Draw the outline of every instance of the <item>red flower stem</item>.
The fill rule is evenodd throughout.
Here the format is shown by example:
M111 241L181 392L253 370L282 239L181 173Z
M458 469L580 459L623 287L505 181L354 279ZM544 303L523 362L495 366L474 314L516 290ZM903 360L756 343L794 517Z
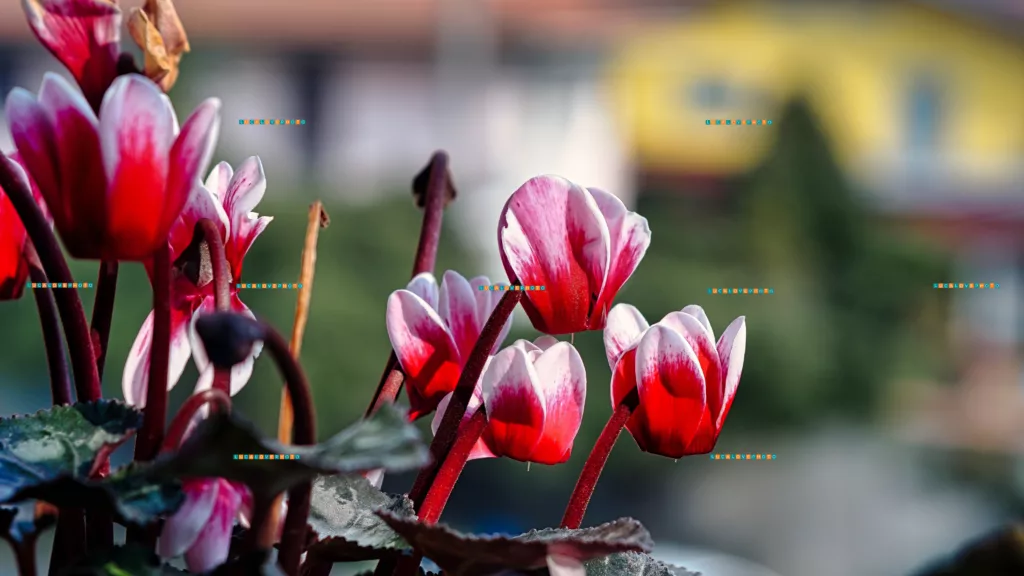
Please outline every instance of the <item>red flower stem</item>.
M297 445L313 445L316 441L316 423L311 391L303 370L291 352L287 340L272 327L264 322L260 322L264 337L264 344L284 379L291 398L295 417L293 423L293 443ZM279 550L278 564L285 573L291 575L297 574L301 555L304 551L312 485L307 482L292 488L288 493L288 508ZM262 531L262 527L252 525L251 530Z
M581 525L584 516L600 476L611 452L622 430L639 403L639 396L635 387L615 409L604 427L584 465L568 504L561 523L562 528L578 529Z
M208 389L192 395L185 401L171 422L161 448L160 452L171 452L177 449L184 439L187 430L195 413L207 405L212 405L215 410L222 410L228 413L231 409L231 399L225 392L215 389Z
M14 554L17 568L19 576L37 576L36 547L37 538L34 534L19 542L15 538L7 537L4 538L10 545Z
M443 150L434 153L427 168L429 172L423 207L424 213L412 273L413 278L422 273L434 271L441 233L445 206L450 199L448 195L452 185L449 180L448 156ZM367 417L375 412L381 405L395 402L401 390L404 377L396 355L392 351L377 387L365 413Z
M194 236L201 235L207 247L211 263L213 274L215 309L222 312L231 310L231 290L230 283L232 279L229 265L226 258L226 251L221 234L215 223L208 219L204 218L195 223ZM221 390L230 396L230 369L214 368L214 379L212 385L214 389Z
M441 465L445 462L457 440L459 429L475 387L490 353L497 341L503 327L524 294L523 290L511 290L504 294L484 326L478 339L467 360L430 448L432 463L421 469L409 494L417 511L420 511L431 487L437 480Z
M64 345L61 333L60 321L50 288L33 288L33 290L43 334L50 378L52 400L54 405L67 405L73 403L71 382L65 355ZM46 284L48 279L32 253L29 257L30 282Z
M470 453L484 432L487 422L485 409L482 405L477 412L465 423L460 427L456 440L447 456L439 469L434 483L428 491L418 511L418 516L421 522L432 524L438 521L451 493L467 462Z
M107 354L109 336L114 308L119 268L118 261L102 261L99 268L90 328L98 376L102 380L103 371Z
M149 370L143 424L136 441L135 461L149 461L155 458L163 440L167 413L169 356L170 350L171 312L171 269L169 245L164 245L155 252L153 258L153 320Z
M7 195L18 214L38 255L41 264L50 282L58 283L73 283L73 279L64 256L51 228L32 195L26 181L16 176L21 171L14 161L0 153L0 186ZM70 357L78 401L85 402L100 399L102 393L87 322L79 295L75 289L58 289L53 292L64 330Z

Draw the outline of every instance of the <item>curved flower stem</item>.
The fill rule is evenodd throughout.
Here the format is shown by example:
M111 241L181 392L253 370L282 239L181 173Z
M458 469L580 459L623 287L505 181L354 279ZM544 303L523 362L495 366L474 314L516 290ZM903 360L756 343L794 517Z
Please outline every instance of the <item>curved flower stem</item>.
M487 321L467 360L450 400L437 432L430 446L432 463L422 469L417 477L409 494L417 511L421 509L431 487L437 480L441 465L445 462L457 439L460 426L477 382L488 358L497 341L503 326L525 293L521 290L512 290L505 293Z
M313 445L316 440L316 423L311 391L303 370L289 349L288 343L279 332L265 322L259 321L264 335L264 345L277 366L284 380L292 400L295 416L293 427L293 442L297 445ZM306 482L292 488L288 493L288 510L285 521L278 558L279 567L287 574L296 574L306 540L306 528L309 514L312 483ZM254 524L251 529L261 533L265 528Z
M412 272L413 278L419 274L434 271L443 223L444 210L448 202L454 198L454 190L450 176L448 154L442 151L434 152L428 165L413 182L414 194L424 211L423 219ZM392 351L378 385L365 413L367 417L372 414L383 404L393 403L400 393L404 377L396 355Z
M98 375L101 381L106 358L110 330L114 308L119 268L118 261L102 261L99 268L90 327Z
M153 259L153 320L149 370L143 424L136 441L135 461L150 461L156 456L163 440L167 409L171 319L171 286L170 249L169 245L164 245L155 252Z
M561 523L562 528L576 529L580 527L588 505L607 460L622 430L639 403L638 391L635 387L615 409L604 427L584 465L568 504Z
M51 397L54 405L65 405L73 403L71 383L66 360L64 345L61 334L60 322L50 288L34 288L33 291L40 319L48 364L51 386ZM45 284L49 282L33 253L28 255L30 276L31 282Z
M36 547L37 536L33 535L20 542L12 538L5 538L11 547L15 557L17 569L19 576L37 576Z
M192 395L185 401L171 422L161 448L161 452L170 452L176 450L183 440L193 417L201 409L207 405L213 405L215 409L227 412L231 410L231 399L224 391L216 389L207 389Z
M207 249L212 269L213 277L215 309L219 311L231 311L231 274L229 265L226 258L226 252L223 239L219 230L213 221L203 218L196 223L193 234L193 238L201 238ZM230 369L214 368L213 388L221 390L230 396Z
M435 482L430 488L417 512L419 519L425 523L437 523L454 487L466 464L471 451L484 432L487 422L485 409L482 405L475 414L459 428L456 440L447 456L438 471Z
M42 266L51 283L73 283L73 278L51 228L33 197L27 182L18 176L21 171L14 161L0 153L0 186L5 192L18 214L35 248ZM89 331L81 301L76 290L70 289L54 290L54 298L62 321L70 357L78 401L85 402L100 399L102 393Z

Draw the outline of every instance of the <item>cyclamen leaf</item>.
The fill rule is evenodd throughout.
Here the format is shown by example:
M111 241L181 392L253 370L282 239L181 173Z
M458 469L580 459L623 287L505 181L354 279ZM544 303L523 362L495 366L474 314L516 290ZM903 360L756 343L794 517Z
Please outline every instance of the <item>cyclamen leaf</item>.
M429 460L429 453L422 441L418 430L395 407L385 406L368 419L362 420L323 443L313 446L289 446L265 437L251 424L232 414L216 413L200 423L178 452L161 458L154 466L154 473L165 478L200 477L218 477L247 484L253 492L273 496L303 482L312 480L319 475L357 472L380 468L392 471L404 471L424 466ZM263 459L241 459L238 455L262 455Z
M164 564L151 550L135 545L130 545L99 551L79 563L74 567L61 573L65 576L181 576L189 573Z
M345 562L377 559L409 549L409 545L376 514L376 510L384 510L401 517L415 518L412 501L403 495L390 495L382 492L361 475L350 474L318 477L313 484L309 522L318 539L307 551L323 560L333 562Z
M34 503L24 503L20 505L8 507L0 507L0 538L7 540L14 545L21 545L32 542L40 533L53 525L57 519L55 514L44 514L37 517Z
M688 571L683 568L672 566L659 561L645 554L633 552L625 552L611 555L603 558L590 560L584 564L587 576L700 576L700 573Z
M380 510L378 515L417 550L432 560L447 574L458 576L489 576L506 571L524 571L546 567L548 555L559 555L573 558L581 562L621 552L646 552L654 547L649 532L637 521L629 518L618 520L594 527L575 530L550 528L532 531L516 537L466 535L443 525L428 525L411 518L403 517Z
M0 420L0 503L24 499L24 493L30 489L64 478L86 479L99 456L106 456L141 426L142 418L141 412L117 400L100 400L92 402L56 407L30 415Z

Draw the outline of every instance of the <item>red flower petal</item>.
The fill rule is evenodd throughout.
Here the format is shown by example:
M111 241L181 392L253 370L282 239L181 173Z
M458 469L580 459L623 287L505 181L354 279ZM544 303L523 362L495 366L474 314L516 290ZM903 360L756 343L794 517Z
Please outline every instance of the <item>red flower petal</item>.
M61 192L59 173L56 130L49 114L30 92L20 88L14 88L7 97L5 109L11 135L25 170L39 190L56 224L65 229L73 223L71 216L72 212Z
M453 393L449 393L440 402L431 423L432 434L436 435L451 399ZM472 449L467 459L468 460L496 457L487 445L483 438L480 438ZM482 404L479 385L471 397L467 409L463 418L463 422L469 420L476 412Z
M215 223L221 234L222 239L228 236L228 220L219 199L205 186L197 185L192 188L189 198L169 231L169 241L172 253L172 261L177 259L186 248L191 244L195 231L195 225L202 219L208 219Z
M182 555L195 544L212 515L217 498L218 490L217 481L210 479L201 479L197 480L187 480L182 483L182 488L185 498L178 510L164 522L157 549L159 555L165 558L175 558Z
M531 461L531 457L541 438L545 422L545 407L538 385L538 376L525 351L521 347L513 346L501 351L490 360L486 371L482 374L480 384L488 419L488 424L484 433L485 442L494 454L525 462Z
M446 394L454 390L461 371L461 362L457 346L438 314L420 297L408 290L397 290L389 297L387 305L386 324L390 341L407 378L406 382L412 408L411 418L417 418L432 411Z
M499 246L508 277L525 285L543 285L545 290L527 292L522 303L535 328L547 334L566 334L604 327L590 323L591 312L604 284L609 265L610 243L608 228L594 198L584 189L558 176L542 176L531 179L514 192L503 209L499 227Z
M574 440L582 423L586 393L586 373L584 364L578 352L569 342L559 342L541 353L534 363L537 379L537 387L544 401L544 424L542 436L530 455L530 461L542 464L558 464L569 460Z
M29 273L27 261L24 257L24 250L27 239L27 234L18 214L4 191L0 188L0 301L17 299L22 295Z
M226 255L235 279L240 278L245 255L255 239L266 227L272 219L271 217L259 217L253 210L265 194L267 182L261 161L256 155L245 160L234 173L222 197L224 208L230 221L230 234L225 246Z
M232 532L235 520L242 503L242 493L228 482L222 479L217 479L217 497L211 516L194 544L185 554L186 565L190 571L198 573L206 573L225 562L229 554Z
M724 370L723 403L715 419L716 430L720 433L735 397L742 371L745 356L746 340L746 333L745 316L740 316L729 325L719 340L717 346Z
M648 329L649 325L640 312L634 306L627 304L618 304L612 308L608 316L603 335L607 359L609 363L609 367L614 371L617 361L624 351L636 345L643 332Z
M468 358L479 336L483 325L478 319L477 310L476 291L472 288L467 280L456 272L449 270L444 273L439 292L438 309L439 315L446 325L456 344L463 362Z
M206 100L199 105L184 123L170 150L166 190L162 203L156 205L162 206L160 213L160 226L166 231L178 216L182 208L188 199L193 187L200 182L202 175L206 171L215 148L219 132L221 103L218 99L212 98ZM172 110L171 118L175 117Z
M703 375L707 401L705 405L705 411L695 438L687 451L692 454L701 454L710 452L714 447L718 434L714 424L715 418L723 402L723 371L716 345L711 335L696 317L683 312L674 312L667 315L658 325L667 327L681 335L696 355Z
M610 245L610 261L604 284L593 311L590 322L592 327L602 327L607 314L617 293L633 273L644 256L651 240L651 233L647 220L638 214L628 210L619 198L600 189L590 188L589 191L594 198L606 222L609 231Z

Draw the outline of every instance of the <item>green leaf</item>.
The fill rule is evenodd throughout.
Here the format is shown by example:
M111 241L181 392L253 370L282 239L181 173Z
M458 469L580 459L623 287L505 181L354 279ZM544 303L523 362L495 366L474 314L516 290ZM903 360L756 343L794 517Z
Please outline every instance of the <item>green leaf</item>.
M98 458L108 456L110 452L126 440L141 424L142 417L139 411L117 400L100 400L68 406L59 406L31 415L0 420L0 503L24 499L27 490L64 478L87 478Z
M8 507L0 507L0 537L16 545L31 543L41 532L54 524L56 520L55 514L44 514L37 517L34 503L30 502L19 505Z
M576 530L550 528L532 531L516 537L466 535L443 525L422 523L414 519L379 510L378 515L393 529L415 548L438 565L444 573L459 576L491 575L505 571L526 571L546 567L548 556L554 554L573 558L582 562L620 552L646 552L653 548L653 542L647 530L636 520L625 518L594 527Z
M164 564L151 550L135 545L127 546L99 551L61 574L65 576L179 576L189 573Z
M610 555L603 558L590 560L584 564L587 576L700 576L700 573L687 571L686 569L665 564L645 554L633 552L627 552Z
M287 446L265 437L251 424L232 414L216 413L200 423L178 452L159 459L155 465L153 473L165 478L200 477L218 477L247 484L254 493L272 496L282 492L299 483L312 480L319 475L357 472L380 468L392 471L404 471L420 467L429 462L429 453L422 441L418 430L394 407L386 406L368 419L362 420L323 443L313 446ZM238 455L263 455L264 459L239 459ZM291 457L287 459L268 459L267 455Z
M361 475L350 474L318 477L313 484L309 523L319 540L308 549L309 553L329 562L347 562L377 559L408 550L410 546L376 514L376 510L384 510L401 517L415 517L412 501L403 495L391 495L383 493Z

